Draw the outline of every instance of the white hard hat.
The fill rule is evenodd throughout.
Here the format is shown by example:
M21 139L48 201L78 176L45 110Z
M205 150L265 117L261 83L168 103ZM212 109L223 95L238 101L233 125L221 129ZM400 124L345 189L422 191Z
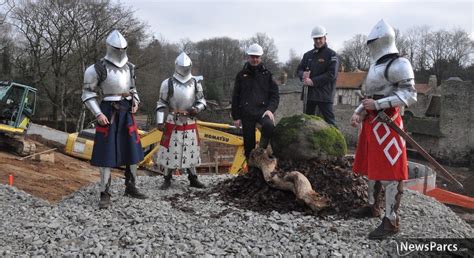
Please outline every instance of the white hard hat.
M251 45L250 45L247 50L247 55L252 55L259 56L263 55L263 49L259 44L255 43Z
M311 33L311 37L313 38L317 38L322 37L327 35L327 31L326 30L323 26L318 25L314 27Z

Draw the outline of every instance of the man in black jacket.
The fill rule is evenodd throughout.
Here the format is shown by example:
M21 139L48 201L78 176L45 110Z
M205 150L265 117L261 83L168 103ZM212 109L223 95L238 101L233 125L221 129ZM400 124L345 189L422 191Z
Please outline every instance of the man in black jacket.
M305 53L297 69L298 75L303 82L303 86L308 88L303 90L303 101L306 100L304 113L311 115L315 115L317 106L323 117L326 122L335 126L335 119L333 111L333 101L335 94L335 87L339 62L335 51L327 47L326 38L326 29L321 26L316 26L312 32L312 36L315 48Z
M245 156L248 158L250 153L255 147L256 143L255 134L256 124L260 123L262 136L260 140L259 146L263 148L267 147L271 138L275 124L274 115L279 103L279 91L278 86L273 79L270 71L268 71L262 63L263 48L257 44L251 44L247 51L247 60L242 71L237 74L232 99L232 116L235 126L239 127L242 125L244 141Z

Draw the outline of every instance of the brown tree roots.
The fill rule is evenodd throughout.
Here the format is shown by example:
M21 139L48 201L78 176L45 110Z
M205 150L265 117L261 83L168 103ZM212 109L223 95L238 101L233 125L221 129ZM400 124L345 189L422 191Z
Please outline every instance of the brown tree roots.
M251 153L248 162L248 166L259 168L262 172L264 179L270 187L281 190L293 192L298 200L308 206L312 211L319 211L328 206L328 200L323 196L314 191L307 177L298 171L294 171L283 173L277 173L275 170L277 163L277 159L272 157L262 148L256 148Z

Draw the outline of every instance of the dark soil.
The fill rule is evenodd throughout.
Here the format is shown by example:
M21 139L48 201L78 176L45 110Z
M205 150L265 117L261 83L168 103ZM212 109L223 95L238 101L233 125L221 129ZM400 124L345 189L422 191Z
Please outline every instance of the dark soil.
M350 158L342 158L344 159L329 161L320 161L316 160L303 162L285 161L283 160L278 163L277 173L284 173L296 170L304 174L309 180L314 190L329 199L329 206L316 214L322 216L332 214L347 216L351 209L364 205L367 201L367 182L363 177L355 175L352 171L352 162ZM211 193L218 193L221 199L229 203L232 203L240 208L266 213L274 210L284 214L293 211L309 213L313 213L310 209L303 204L297 201L295 195L291 192L278 190L270 187L266 183L260 170L255 168L250 168L248 173L222 182L210 190ZM193 193L205 199L210 193L206 191L207 192Z

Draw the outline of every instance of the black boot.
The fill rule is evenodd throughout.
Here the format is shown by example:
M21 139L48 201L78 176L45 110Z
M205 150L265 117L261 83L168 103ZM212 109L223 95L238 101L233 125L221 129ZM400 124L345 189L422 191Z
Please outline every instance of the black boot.
M198 180L197 175L194 175L190 173L188 176L188 178L190 182L190 187L201 188L201 189L206 188L206 186Z
M269 143L269 139L266 137L261 136L260 140L259 145L260 148L265 149L267 148Z
M110 205L110 198L111 196L109 192L105 191L106 192L100 192L100 198L99 205L99 209L107 209Z
M165 190L169 188L171 185L171 181L172 175L170 174L164 176L164 180L161 186L160 187L161 190Z
M142 193L140 193L138 189L136 187L135 178L131 172L129 166L126 166L125 175L125 183L126 187L124 195L127 196L134 198L141 199L145 199L148 197Z
M370 232L368 238L371 239L384 239L388 237L392 236L398 233L399 231L399 220L398 216L395 222L390 221L387 217L384 217L381 224L374 230Z
M141 199L147 199L147 196L144 194L139 192L139 191L134 184L128 184L130 185L126 185L126 187L124 195L127 196L134 198Z

